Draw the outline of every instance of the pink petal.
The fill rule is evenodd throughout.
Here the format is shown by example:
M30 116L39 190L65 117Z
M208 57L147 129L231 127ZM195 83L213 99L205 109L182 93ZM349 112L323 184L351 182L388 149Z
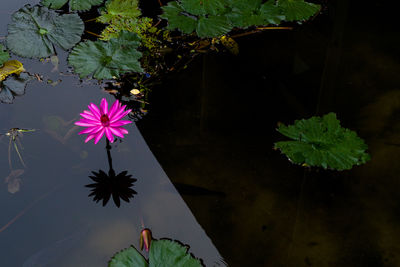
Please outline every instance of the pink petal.
M95 144L97 144L103 135L105 131L105 128L102 128L100 132L98 132L95 138L94 143Z
M110 123L112 123L122 118L131 112L131 109L130 109L126 111L121 114L114 116L111 120L110 118Z
M99 121L95 121L87 119L83 119L85 118L78 120L80 121L75 122L75 125L82 126L94 126L101 125L101 122Z
M104 126L95 126L93 127L89 127L85 129L78 133L79 134L94 134L100 131L103 127Z
M118 109L120 104L118 100L116 100L113 104L108 114L109 118L113 118L112 117L114 114Z
M123 134L128 134L128 130L124 129L126 128L119 127L119 131Z
M86 143L95 137L95 136L93 133L92 135L88 135L86 139L85 138L85 143Z
M121 106L123 107L119 107L119 108L113 115L113 117L109 117L110 119L110 121L114 119L115 117L121 115L119 114L123 113L126 107L126 105Z
M97 121L97 120L93 115L93 114L84 113L80 113L80 115L84 118L95 121Z
M111 143L115 142L114 141L113 135L112 134L108 126L107 128L106 126L105 131L106 136Z
M78 122L73 123L78 126L89 127L97 126L100 124L98 124L87 122L78 121Z
M104 97L101 101L100 108L101 113L102 115L104 114L108 114L108 103Z
M132 123L132 121L122 120L118 121L112 122L110 124L111 127L117 127Z
M124 138L124 136L121 132L119 128L108 127L110 128L108 129L112 132L111 133L119 137Z
M100 116L101 116L100 110L95 104L91 103L88 107L95 117L99 120L100 120Z

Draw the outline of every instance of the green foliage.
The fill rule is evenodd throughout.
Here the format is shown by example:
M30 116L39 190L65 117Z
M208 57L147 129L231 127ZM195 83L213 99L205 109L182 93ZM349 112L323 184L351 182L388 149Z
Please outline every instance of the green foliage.
M47 57L55 53L53 45L56 45L65 50L72 48L76 43L80 41L84 28L84 24L77 14L70 14L60 15L56 12L43 7L37 6L31 7L28 4L12 15L12 22L8 26L7 47L14 53L22 57L37 58Z
M317 13L320 9L320 6L312 3L304 2L304 0L278 0L278 5L283 9L286 19L284 20L289 21L302 21L306 20Z
M109 263L109 267L172 267L170 266L179 267L199 267L203 266L200 261L192 256L188 251L188 247L184 246L179 243L175 241L167 240L164 239L160 240L152 240L149 253L149 261L147 262L145 258L133 247L130 247L115 254Z
M7 61L10 57L9 53L6 50L2 44L0 44L0 68L3 64L3 63Z
M26 73L22 73L16 76L10 76L5 80L0 82L0 101L4 103L8 103L8 104L12 103L15 96L19 96L24 94L25 92L25 88L28 82L32 79L30 75Z
M101 16L97 18L97 22L98 21L104 24L112 24L116 23L121 24L123 20L128 19L134 19L140 17L141 13L138 7L138 0L112 0L107 2L105 6L105 10L101 11Z
M92 6L94 6L102 4L104 0L69 0L69 3L70 10L75 11L85 11L89 10ZM59 9L65 5L68 1L68 0L41 0L41 4L47 7L54 9Z
M201 262L188 253L188 247L184 246L177 242L170 240L163 239L151 242L149 257L149 267L157 266L170 267L168 266L181 267L198 267L202 266Z
M108 42L100 41L88 41L80 43L73 49L68 58L69 62L74 68L76 73L79 73L81 78L93 74L94 78L99 79L111 79L119 76L120 74L128 72L141 72L143 71L138 60L142 54L137 49L140 43L140 39L137 34L123 31L117 38L110 39Z
M168 20L168 24L167 28L171 30L178 29L184 33L189 34L195 31L199 37L217 37L226 34L234 27L241 28L247 28L252 26L256 26L272 24L280 24L283 20L290 21L302 21L309 18L319 11L320 6L315 4L304 2L304 0L269 0L265 3L261 0L178 0L169 2L168 5L163 7L163 13L160 17Z
M128 248L121 251L114 255L110 262L108 266L111 267L148 267L149 265L144 257L132 246Z
M362 139L357 136L356 132L347 129L340 126L340 122L336 117L336 113L330 113L322 117L312 117L308 119L297 120L293 125L288 126L280 125L277 130L284 135L295 141L284 141L275 143L275 149L279 149L294 163L333 169L338 170L343 170L350 169L355 165L363 164L371 157L365 152L367 146Z

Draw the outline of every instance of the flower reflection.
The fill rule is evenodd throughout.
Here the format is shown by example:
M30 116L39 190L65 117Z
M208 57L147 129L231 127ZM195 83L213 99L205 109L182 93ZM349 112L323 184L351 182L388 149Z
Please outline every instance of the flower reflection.
M102 206L105 206L109 200L112 195L115 205L120 208L120 199L121 199L129 203L129 199L134 197L137 192L131 188L137 180L125 171L122 172L116 175L114 170L112 166L111 147L108 139L106 139L106 143L107 157L109 165L109 170L108 174L101 170L98 172L92 171L93 176L89 176L95 183L86 185L86 187L92 188L89 197L93 196L93 200L97 202L103 200Z
M93 196L93 200L97 202L102 201L102 205L105 206L109 200L112 195L112 197L114 202L117 207L120 207L120 198L128 203L133 196L138 193L131 188L137 179L133 178L126 170L116 175L115 174L114 170L111 169L108 174L101 170L98 172L92 172L94 176L88 176L96 183L89 184L85 187L92 188L89 197Z

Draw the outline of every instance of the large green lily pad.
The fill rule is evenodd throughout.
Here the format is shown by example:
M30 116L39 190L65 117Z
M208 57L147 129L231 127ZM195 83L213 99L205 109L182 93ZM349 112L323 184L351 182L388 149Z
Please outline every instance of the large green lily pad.
M321 117L316 116L306 120L304 119L295 121L293 125L286 126L282 124L277 130L284 135L294 140L292 141L283 141L275 143L275 149L280 149L293 163L300 164L307 166L314 166L339 170L351 169L355 165L363 164L371 157L365 152L368 147L362 139L357 136L356 132L347 129L340 126L340 122L336 117L336 113L330 113Z
M32 78L30 75L24 72L18 75L9 76L5 80L0 82L0 101L4 103L8 103L8 104L12 103L15 96L19 96L24 94L25 93L25 89L27 84Z
M89 10L92 6L94 6L102 4L105 0L69 0L69 3L70 10L75 11L85 11ZM41 4L47 7L54 9L59 9L65 5L68 1L68 0L41 0Z
M106 42L102 41L90 41L82 42L73 49L68 58L69 62L74 68L75 72L79 74L81 78L85 77L91 74L97 79L112 79L119 76L120 74L128 72L143 72L139 60L142 54L136 49L140 44L140 39L137 34L124 31L120 33L119 38L113 38Z
M77 14L70 14L60 15L56 12L45 7L26 5L12 15L12 22L8 26L7 47L14 53L22 57L37 58L42 58L47 57L55 53L54 44L66 50L71 48L80 41L84 28L83 22Z
M149 259L147 263L146 259L133 247L130 247L117 253L111 260L109 263L109 267L179 267L199 267L203 266L200 260L195 258L188 252L188 248L175 241L164 239L159 240L152 240L149 253Z

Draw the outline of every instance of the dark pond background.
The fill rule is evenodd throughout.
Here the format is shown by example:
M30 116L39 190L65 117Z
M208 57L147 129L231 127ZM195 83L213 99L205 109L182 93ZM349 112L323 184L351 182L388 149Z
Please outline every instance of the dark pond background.
M73 120L88 102L97 102L106 95L94 81L82 86L76 77L62 77L62 83L55 87L34 81L28 86L26 95L16 99L13 105L0 105L0 128L3 132L12 127L39 128L37 132L23 135L24 157L28 166L23 175L20 191L12 194L7 191L7 184L2 185L0 194L1 228L28 206L28 210L0 234L1 260L8 266L20 266L32 256L55 251L59 258L43 257L52 266L105 266L108 255L137 241L142 217L156 237L170 237L191 245L194 254L205 259L209 267L221 261L217 249L229 266L400 266L400 207L399 186L400 136L399 39L396 10L390 1L336 1L323 2L326 8L317 18L290 31L270 31L237 39L240 46L240 55L212 54L199 58L187 69L166 79L162 85L153 89L149 114L137 124L140 131L130 126L130 135L111 149L115 171L128 170L137 180L134 189L139 193L132 201L118 209L111 203L104 208L87 198L90 170L108 169L104 145L83 144L83 138L74 134L64 142L46 130L45 116L57 116L66 122ZM331 111L336 112L344 127L356 130L368 143L372 157L371 161L350 171L337 172L304 168L292 165L281 153L272 150L273 143L282 138L275 130L277 122L290 123L297 119L324 114ZM1 12L0 32L5 33L10 14L27 2L9 0ZM8 155L8 138L2 137L1 145L0 171L3 178L9 176ZM58 74L50 72L52 65L35 63L28 71L42 73L56 79ZM68 124L57 135L63 137L68 130ZM187 207L170 183L175 184ZM168 175L169 180L155 160L154 155ZM154 156L149 151L140 134L142 134ZM37 265L26 266L43 266L35 257ZM156 0L147 3L158 5Z

